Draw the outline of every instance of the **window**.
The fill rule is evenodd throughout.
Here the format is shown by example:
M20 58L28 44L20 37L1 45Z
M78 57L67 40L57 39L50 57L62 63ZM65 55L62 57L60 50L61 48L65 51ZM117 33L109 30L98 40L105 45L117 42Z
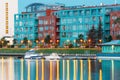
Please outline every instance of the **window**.
M96 21L96 17L94 15L92 18L93 21Z
M94 8L92 11L92 15L95 14L96 14L96 10Z
M85 22L88 23L89 22L89 18L87 18L89 17L85 18Z
M16 20L20 19L19 18L18 14L17 16L16 14Z
M28 22L26 20L24 23L24 26L27 26L28 24Z
M78 19L81 24L82 22L82 18L80 18Z
M38 34L39 37L43 37L43 34Z
M62 35L62 37L66 37L66 32L63 32Z
M16 22L15 25L18 26L18 22Z
M39 24L43 24L43 20L39 20Z
M84 15L84 11L82 10L80 10L80 15Z
M68 11L68 15L71 16L72 15L72 11Z
M113 21L114 20L118 18L116 16L112 16Z
M75 24L73 27L73 30L77 30L77 28Z
M65 26L62 26L62 30L65 31Z
M73 12L76 17L78 15L78 11L75 11Z
M72 37L72 32L68 32L68 38Z
M79 25L78 28L80 30L82 30L82 25Z
M48 26L45 26L45 30L48 30Z
M78 37L78 33L74 32L73 33L73 37Z
M112 10L113 9L107 8L106 11L106 13L110 13Z
M87 9L85 12L86 15L89 15L90 13L89 9L88 11Z
M40 26L39 31L43 31L43 27L41 27Z
M45 19L44 24L48 24L48 21L46 20Z
M102 9L98 9L98 13L102 14L100 13L102 13Z
M52 26L50 26L50 30L54 30L54 27Z
M19 24L19 26L22 26L22 21L20 21Z
M32 31L32 27L30 27L30 31Z
M28 27L26 27L25 29L26 33L28 31Z

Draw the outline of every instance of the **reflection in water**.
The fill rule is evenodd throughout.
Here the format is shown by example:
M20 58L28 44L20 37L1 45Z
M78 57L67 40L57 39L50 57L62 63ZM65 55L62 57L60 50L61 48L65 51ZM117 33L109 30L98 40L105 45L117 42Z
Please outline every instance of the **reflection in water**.
M57 75L56 80L59 80L59 60L57 60Z
M44 80L44 59L42 59L42 80Z
M38 75L38 58L36 61L36 80L39 80Z
M80 65L81 67L80 72L81 70L80 74L81 72L80 79L81 80L83 80L83 60L80 60Z
M69 79L70 75L69 77L70 73L70 71L69 73L70 69L69 60L67 60L67 80L71 80Z
M91 60L89 58L88 63L88 80L91 80Z
M111 63L112 61L112 80L114 80L114 61L112 59Z
M120 70L119 72L120 65L120 61L118 60L89 60L91 59L85 60L51 60L47 61L43 59L42 60L34 59L25 59L27 60L21 59L17 59L10 57L1 57L0 60L0 80L120 80Z
M21 80L23 80L23 73L24 75L23 70L23 59L21 59L20 63L21 61Z
M102 69L100 69L99 72L99 80L102 80ZM99 60L99 63L103 62L101 61L103 60Z
M53 75L52 75L53 73L52 67L53 69L52 65L52 61L50 61L50 79L48 80L53 80L53 77L52 79Z

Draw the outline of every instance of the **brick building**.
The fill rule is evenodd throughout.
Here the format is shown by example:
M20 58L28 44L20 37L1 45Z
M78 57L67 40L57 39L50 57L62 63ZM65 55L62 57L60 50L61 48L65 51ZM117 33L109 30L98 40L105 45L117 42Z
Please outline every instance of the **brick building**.
M55 15L54 17L52 14L55 10L51 10L49 9L47 10L46 11L46 16L42 16L38 17L38 22L39 20L38 27L38 35L39 41L40 41L44 40L47 35L50 35L51 40L49 41L52 43L58 43L59 41L59 29L58 20Z
M117 35L120 35L120 27L119 23L115 23L115 20L118 18L120 18L120 11L113 11L115 12L111 12L110 15L110 33L113 39L115 40Z

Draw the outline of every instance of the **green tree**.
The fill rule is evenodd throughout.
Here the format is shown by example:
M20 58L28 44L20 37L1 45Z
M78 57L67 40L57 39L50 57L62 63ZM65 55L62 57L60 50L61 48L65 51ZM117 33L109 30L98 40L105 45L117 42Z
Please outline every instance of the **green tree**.
M8 46L6 45L10 42L6 40L5 39L4 37L2 38L1 39L2 48L4 46Z
M51 41L50 35L47 35L44 40L44 41L46 44L50 44L50 39Z
M112 40L112 36L110 35L106 36L105 37L106 42L110 42Z
M90 30L89 29L88 35L88 39L87 37L88 41L90 38L91 42L91 46L92 44L94 47L97 42L97 31L94 27L94 24Z
M99 40L101 39L102 41L102 35L103 37L102 33L103 35L102 23L100 17L99 18L99 22L97 32L98 41Z
M27 47L28 43L28 38L26 37L24 37L23 41L23 45L24 43Z
M13 42L13 44L17 44L17 39L14 39Z
M120 34L115 37L117 38L115 39L120 40Z
M84 40L84 35L83 34L79 34L77 40L76 38L76 43L80 43L80 40Z

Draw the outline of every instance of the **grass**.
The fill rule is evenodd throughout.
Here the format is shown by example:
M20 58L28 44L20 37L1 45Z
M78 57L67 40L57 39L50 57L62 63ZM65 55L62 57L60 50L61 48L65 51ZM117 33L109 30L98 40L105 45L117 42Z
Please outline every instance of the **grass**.
M36 49L36 53L44 53L49 54L55 52L53 53L64 54L87 54L85 53L91 54L95 54L100 52L101 50L97 48L41 48L37 50ZM26 48L1 48L0 51L0 53L23 53L23 54L30 49Z

